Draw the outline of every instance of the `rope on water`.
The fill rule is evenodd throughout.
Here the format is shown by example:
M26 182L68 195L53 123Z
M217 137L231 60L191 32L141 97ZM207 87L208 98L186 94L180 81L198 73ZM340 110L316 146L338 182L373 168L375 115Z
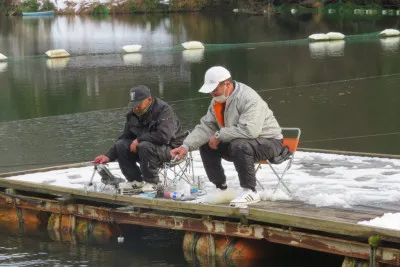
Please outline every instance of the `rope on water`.
M306 39L283 40L262 42L240 43L209 44L205 43L203 44L206 51L216 51L228 49L247 48L266 47L270 46L301 45L306 45L310 43L310 40ZM353 42L361 42L376 41L380 39L379 32L371 32L373 33L368 33L352 35L346 35L344 41ZM158 47L151 49L142 49L136 54L167 53L175 53L179 52L184 51L183 45L177 45L166 47ZM66 58L49 58L45 55L30 55L32 56L14 57L9 57L1 62L15 62L29 60L44 59L57 60ZM83 56L91 56L114 55L130 55L128 54L123 54L119 51L113 52L103 52L80 54L74 54L67 58L71 58ZM197 51L195 50L185 50L187 51Z

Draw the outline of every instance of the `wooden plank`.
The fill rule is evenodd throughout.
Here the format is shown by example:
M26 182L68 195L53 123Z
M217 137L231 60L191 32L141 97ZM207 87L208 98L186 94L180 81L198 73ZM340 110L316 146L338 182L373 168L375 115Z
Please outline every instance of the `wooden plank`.
M47 194L52 194L56 196L68 197L73 197L79 199L88 200L100 203L118 204L125 205L130 205L142 208L147 208L170 211L182 212L203 215L209 215L227 217L236 217L240 216L238 210L234 208L215 205L207 205L203 204L179 201L175 201L166 199L157 199L137 197L127 196L116 194L112 194L100 192L87 191L76 189L39 184L22 181L17 181L9 179L0 179L0 187L9 188L14 188L14 189Z
M272 208L258 208L254 204L247 209L234 208L222 205L210 205L161 199L141 198L119 195L113 195L105 193L88 191L44 185L20 181L5 179L0 179L0 187L13 188L21 190L58 195L69 195L75 198L89 200L100 203L104 203L130 205L141 208L147 208L159 210L179 212L202 215L218 216L228 218L235 218L244 217L250 220L267 223L329 233L334 234L340 234L358 238L360 237L367 238L372 235L377 234L381 235L384 240L388 240L400 243L400 231L391 230L387 229L358 225L350 220L338 219L336 221L326 217L326 212L322 209L315 208L316 212L313 213L306 210L299 212L296 208L278 209L279 203L266 202ZM352 218L352 212L348 211L348 218ZM342 213L346 215L346 211L334 211ZM289 207L295 203L288 203Z
M400 231L390 229L366 226L343 220L333 221L323 216L315 216L305 213L301 215L299 214L295 214L292 210L288 210L285 212L278 212L262 209L258 209L250 207L247 218L251 220L259 221L276 224L294 227L301 229L306 229L335 234L345 235L360 238L367 238L373 235L380 235L383 240L400 243ZM350 219L353 213L349 212L349 217Z

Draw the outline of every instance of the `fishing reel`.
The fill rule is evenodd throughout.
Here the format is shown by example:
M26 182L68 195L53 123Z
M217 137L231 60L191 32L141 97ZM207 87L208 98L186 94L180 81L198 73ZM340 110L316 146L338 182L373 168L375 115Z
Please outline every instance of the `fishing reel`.
M120 183L124 182L124 179L116 177L112 174L104 164L96 164L95 162L94 166L94 170L90 181L88 185L91 186L93 185L93 179L96 172L101 176L101 182L105 185L110 185L115 187L116 189Z

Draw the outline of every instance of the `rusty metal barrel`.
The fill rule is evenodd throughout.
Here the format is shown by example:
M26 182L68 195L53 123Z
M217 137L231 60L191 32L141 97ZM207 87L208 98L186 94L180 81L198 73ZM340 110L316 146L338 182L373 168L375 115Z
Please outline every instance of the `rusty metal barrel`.
M259 240L238 238L227 236L206 234L191 232L186 232L183 241L183 247L185 259L190 262L195 262L203 265L213 265L222 266L229 265L236 262L240 262L242 267L244 262L246 266L251 266L255 263L263 259L266 259L270 253L269 248L270 248L269 243L264 240ZM209 261L216 261L212 263Z

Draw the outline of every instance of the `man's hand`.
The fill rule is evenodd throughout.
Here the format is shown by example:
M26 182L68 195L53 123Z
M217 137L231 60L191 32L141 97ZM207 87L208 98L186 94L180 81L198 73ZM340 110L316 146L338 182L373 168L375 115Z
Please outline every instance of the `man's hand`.
M97 156L94 160L94 163L97 164L105 164L109 162L110 160L107 156L103 155L101 155Z
M217 149L218 148L218 144L222 141L220 140L219 140L214 136L212 136L209 141L208 143L209 147L213 149Z
M184 146L181 146L177 148L171 150L170 153L171 159L175 159L173 158L177 157L177 159L182 159L187 153L188 152Z
M135 152L136 154L137 150L137 147L139 143L137 139L136 139L131 143L130 147L130 151L133 152Z

